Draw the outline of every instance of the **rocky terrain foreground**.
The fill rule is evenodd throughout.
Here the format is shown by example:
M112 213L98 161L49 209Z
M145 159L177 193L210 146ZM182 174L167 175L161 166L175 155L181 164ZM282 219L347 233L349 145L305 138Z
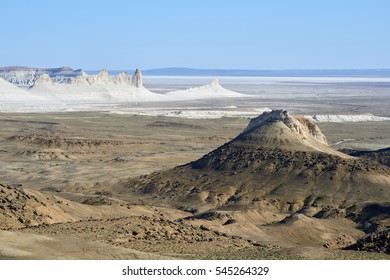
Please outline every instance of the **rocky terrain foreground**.
M306 242L323 243L327 246L344 247L355 241L354 230L361 230L368 234L374 233L387 239L390 223L390 168L375 161L352 157L334 150L327 145L327 140L318 127L303 117L290 116L286 111L279 110L264 113L250 122L248 126L239 136L196 161L170 170L156 173L129 182L130 189L135 185L139 192L149 196L155 195L175 206L193 213L209 211L234 213L228 221L220 219L220 223L236 222L235 228L239 228L241 219L234 219L235 213L245 211L256 211L260 214L256 221L257 239L263 239L275 244L295 244L304 243L303 229L308 227ZM383 243L376 251L388 252L388 241ZM349 230L340 228L339 222L351 225ZM326 223L334 223L333 227L338 230L337 236ZM273 240L276 234L281 228L279 240ZM315 233L316 226L321 232ZM284 214L286 219L280 219Z
M339 141L331 132L329 141L318 127L303 117L293 116L281 109L265 113L254 119L242 130L247 121L242 119L198 120L178 120L144 117L115 116L93 113L85 113L81 115L59 114L30 116L7 114L0 115L3 125L0 129L0 159L7 164L0 167L0 259L265 259L389 259L390 197L389 192L390 172L380 151L360 157L339 152L328 145ZM360 132L351 127L351 134Z

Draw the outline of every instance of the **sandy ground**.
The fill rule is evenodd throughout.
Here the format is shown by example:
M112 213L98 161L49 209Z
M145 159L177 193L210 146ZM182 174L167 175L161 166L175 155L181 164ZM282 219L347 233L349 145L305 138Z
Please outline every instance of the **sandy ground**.
M88 241L84 239L80 239L69 237L61 237L59 238L33 234L7 231L0 231L0 259L86 259L168 259L157 254L146 253L131 249L121 248L100 242Z

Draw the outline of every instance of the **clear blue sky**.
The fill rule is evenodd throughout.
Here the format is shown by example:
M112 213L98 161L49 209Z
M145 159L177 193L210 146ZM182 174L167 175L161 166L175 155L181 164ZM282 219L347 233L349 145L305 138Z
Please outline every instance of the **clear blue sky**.
M296 69L363 68L390 68L390 0L224 0L184 0L90 1L86 0L46 1L20 1L2 0L0 7L0 66L19 65L42 67L68 66L88 70L106 68L114 70L139 68L146 69L175 66L180 67L232 69Z

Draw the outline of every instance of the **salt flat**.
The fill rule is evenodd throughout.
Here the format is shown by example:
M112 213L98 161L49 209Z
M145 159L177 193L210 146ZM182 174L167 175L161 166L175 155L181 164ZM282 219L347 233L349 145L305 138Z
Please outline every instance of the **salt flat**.
M144 86L139 88L132 86L131 77L123 75L111 79L105 71L90 77L93 82L87 82L81 78L70 84L59 84L43 79L27 91L12 89L12 85L6 85L4 80L0 87L0 111L17 112L97 111L109 111L113 113L192 118L245 117L252 117L263 111L278 108L284 108L292 113L315 116L314 120L323 122L382 121L390 117L388 106L390 102L390 78L386 77L191 77L145 76L143 80ZM214 81L219 78L219 83Z
M390 116L387 107L390 103L390 78L386 77L218 77L220 83L224 88L249 95L252 98L244 98L213 101L193 101L192 105L207 107L213 107L236 106L238 111L248 110L249 112L255 108L284 108L293 113L306 114L340 115L347 114L365 114L369 113L386 118ZM143 85L152 91L163 93L170 91L202 85L217 77L191 77L145 76ZM175 104L177 109L181 104Z

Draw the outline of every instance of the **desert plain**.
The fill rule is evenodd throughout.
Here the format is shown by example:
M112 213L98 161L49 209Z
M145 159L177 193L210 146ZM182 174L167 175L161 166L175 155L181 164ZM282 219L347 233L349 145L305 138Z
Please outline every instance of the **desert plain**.
M195 171L187 171L188 165L240 135L251 119L261 114L264 108L287 110L292 115L310 116L326 137L330 148L349 154L380 150L375 156L359 155L364 158L366 169L388 179L388 152L382 150L390 147L390 83L389 79L295 78L221 78L219 83L229 90L246 94L248 97L198 99L170 102L124 103L83 110L55 112L0 112L0 201L0 259L389 259L388 245L390 186L380 181L385 187L363 199L364 203L379 203L370 213L354 209L360 207L358 202L347 205L348 195L360 198L351 188L343 202L312 196L291 202L275 190L265 193L263 198L253 197L248 188L266 183L255 178L244 186L240 165L220 168L210 164L204 167L191 166ZM159 94L201 85L208 78L144 78L144 87ZM282 188L301 188L300 181L294 178L286 181ZM317 176L314 172L304 184L315 184ZM246 167L244 174L255 174L259 170ZM278 180L278 170L274 168L268 173ZM371 216L365 220L360 220L353 215ZM376 245L370 245L370 237Z

